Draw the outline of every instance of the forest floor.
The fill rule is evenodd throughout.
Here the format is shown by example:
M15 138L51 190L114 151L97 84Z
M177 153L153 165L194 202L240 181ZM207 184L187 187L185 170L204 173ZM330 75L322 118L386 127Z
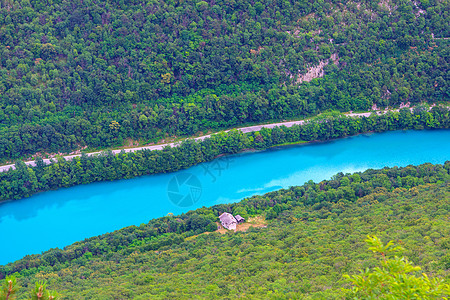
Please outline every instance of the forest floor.
M222 132L228 132L232 130L239 130L244 133L259 131L263 128L267 128L269 129L282 126L291 127L294 125L300 125L304 124L308 120L299 120L297 121L277 122L268 124L264 124L237 128L221 131ZM135 147L131 148L110 150L116 155L122 151L129 152L133 152L143 150L145 149L150 150L161 150L168 146L172 147L176 147L182 142L180 141L155 145ZM387 109L381 110L375 107L374 109L367 112L361 112L355 113L351 112L345 113L343 114L350 117L369 117L372 113L383 114L392 111L398 112L401 109ZM0 166L0 172L7 171L11 168L15 170L15 164L9 164L7 165ZM73 158L81 156L78 152L77 154L65 155L61 155L64 159L68 160L72 160ZM201 141L209 137L213 134L208 134L198 137L185 139L192 139L197 141ZM104 151L97 151L93 152L86 153L87 156L98 155ZM35 166L34 160L29 161L25 161L25 165ZM44 163L48 164L52 163L52 158L43 159ZM414 107L413 107L408 108L413 111Z

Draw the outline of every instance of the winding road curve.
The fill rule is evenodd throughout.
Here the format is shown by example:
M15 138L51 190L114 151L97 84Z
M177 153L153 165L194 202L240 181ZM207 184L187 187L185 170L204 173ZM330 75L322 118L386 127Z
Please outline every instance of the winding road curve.
M299 121L281 122L268 124L251 126L247 127L237 128L237 129L244 133L259 131L263 128L272 128L282 126L290 127L294 125L301 125L305 123L305 120L301 120ZM112 153L117 154L122 151L129 152L133 152L142 150L146 149L151 150L161 150L167 146L175 147L181 142L172 142L174 143L169 143L149 146L145 146L125 149L112 150ZM369 116L376 111L371 112L361 113L348 113L344 115L354 117L369 117ZM6 165L0 166L0 172L7 171L10 169L15 169L15 164ZM72 155L68 155L62 157L67 160L71 160L75 157L80 157L82 154L76 154ZM194 138L192 140L201 141L211 136L211 134ZM389 110L377 111L375 112L379 114L383 114L389 111L399 111L399 109L394 110ZM103 152L103 151L87 153L85 153L89 156L97 155ZM26 161L25 164L31 166L35 166L35 161ZM53 158L51 159L43 159L44 163L48 164L52 163ZM222 131L227 132L231 130Z

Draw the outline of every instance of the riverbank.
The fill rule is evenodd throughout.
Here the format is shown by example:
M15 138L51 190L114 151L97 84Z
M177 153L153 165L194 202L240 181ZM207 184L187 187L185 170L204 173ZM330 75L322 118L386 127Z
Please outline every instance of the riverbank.
M344 176L350 181L341 180L348 169L335 165L330 176L323 174L321 179L314 178L308 166L293 166L294 169L300 169L306 177L294 178L279 187L274 186L268 195L264 190L257 193L266 195L249 197L241 194L234 202L215 202L210 195L202 198L210 202L203 202L182 211L174 211L169 201L165 201L165 180L161 181L163 198L157 195L149 197L155 179L169 175L152 176L114 183L84 186L68 189L29 201L30 209L26 209L17 202L7 206L10 211L12 205L18 206L0 224L0 229L8 231L13 225L16 233L10 237L9 246L0 250L1 264L13 261L15 257L19 257L53 248L42 255L30 255L19 261L0 268L0 276L18 271L31 272L38 272L37 268L57 264L64 264L80 257L89 252L100 259L107 252L128 248L126 256L136 251L142 253L179 242L171 234L180 234L181 241L208 230L222 212L238 212L246 218L262 214L269 220L286 211L293 205L310 205L313 213L312 219L317 219L318 207L313 205L320 202L338 203L341 198L341 204L355 202L355 197L361 198L373 192L383 199L382 192L392 191L403 194L406 188L426 183L441 185L438 181L448 177L448 166L427 164L418 166L410 166L403 168L392 167L389 172L384 169L366 171L354 176ZM394 133L379 135L371 144L381 144L379 138L392 137L384 142L386 146L395 145L406 160L403 164L410 164L410 157L406 149L414 145L418 137L425 142L420 152L431 146L429 142L435 143L436 139L421 132L411 132L412 136L407 144L402 134L399 143L392 143L396 138ZM227 170L220 179L237 185L252 186L248 181L236 180L237 175L243 178L248 174L257 174L263 186L267 181L262 173L248 168L246 164L236 163L237 170ZM334 155L341 146L328 145L321 150L309 149L307 155L314 154L318 158L327 153L347 165L346 161ZM208 181L206 177L203 183L209 182L209 187L205 186L203 190L222 195L222 191L216 191L221 185L229 191L227 183ZM291 175L291 170L282 170L278 160L271 162L273 169L279 174L270 174L271 178L280 179L287 177L279 172ZM348 143L361 143L360 139L345 142L353 152L347 154L350 158L359 157L359 162L364 163L365 159L357 154L361 150ZM37 224L45 234L39 237L40 243L33 243L34 232L29 230L31 224ZM374 147L363 147L372 150L373 156L383 164L393 156L387 153L381 158ZM305 218L303 206L301 206L302 212L294 215L297 221ZM292 154L280 151L287 161L292 162ZM199 166L193 173L200 177L204 170ZM139 192L143 195L130 197L130 191ZM104 196L101 200L94 190L100 190ZM367 199L354 205L368 205ZM316 184L309 183L301 185L309 179L315 180ZM258 158L259 154L245 158L245 160ZM75 231L81 232L81 236L73 238ZM414 156L419 159L423 158L423 152ZM262 163L255 161L255 166L264 167ZM71 245L70 237L79 242ZM247 174L240 174L240 169L246 169ZM112 217L117 215L120 206L120 218ZM305 161L297 158L296 163L302 163ZM326 177L330 178L334 174L333 179L322 181ZM234 190L239 191L240 186L234 186ZM85 237L97 235L83 241ZM125 198L128 205L122 205ZM331 189L323 189L326 184ZM174 215L166 215L169 210ZM330 164L324 160L328 169ZM364 139L363 143L367 143L369 139ZM373 183L364 186L364 182ZM92 205L88 210L86 204ZM297 148L303 152L305 148ZM268 157L269 152L262 155ZM438 147L432 147L435 152ZM279 190L282 186L287 189ZM260 156L259 161L265 158ZM437 200L434 194L433 201Z
M281 122L236 128L223 131L194 138L188 138L184 140L170 143L130 148L122 149L116 149L110 150L113 154L117 154L123 151L126 152L134 152L144 150L162 150L166 147L177 147L182 142L186 140L202 141L210 137L215 134L226 133L235 130L245 133L257 132L264 128L269 129L284 126L288 128L297 125L302 125L311 120L311 119L304 120ZM391 112L399 112L400 109L391 109L379 110L375 107L373 111L357 113L350 112L341 115L354 118L368 117L373 114L382 115ZM10 169L15 169L15 164L9 164L0 166L0 172L8 171ZM71 160L76 157L81 157L83 154L73 154L71 155L60 156L66 160ZM43 159L43 164L50 164L55 161L57 157L53 158L47 158ZM88 156L94 156L100 154L105 151L95 151L97 152L83 153ZM30 166L35 166L35 160L31 161L24 161L25 165ZM413 111L414 107L406 107L411 111ZM320 114L314 118L321 118Z
M103 181L109 181L134 178L139 176L175 172L203 163L208 163L221 155L241 153L245 149L265 150L277 145L317 141L327 141L350 136L354 136L363 133L391 131L405 129L427 129L450 128L449 109L444 109L434 109L429 112L423 111L417 114L409 112L398 114L382 114L359 118L342 116L342 115L317 118L298 126L266 128L260 131L244 133L239 130L232 130L226 133L213 135L209 138L198 141L190 139L181 143L177 143L175 147L166 147L162 150L122 151L113 151L103 152L99 155L86 155L69 159L61 159L51 164L40 162L40 167L29 168L23 163L19 163L20 170L12 170L8 172L0 172L0 201L25 198L42 191L56 190L60 188ZM208 174L212 173L210 168L217 169L219 173L223 170L223 166L210 166L206 164L204 172ZM227 166L229 161L225 156L222 161ZM214 174L210 177L215 178Z

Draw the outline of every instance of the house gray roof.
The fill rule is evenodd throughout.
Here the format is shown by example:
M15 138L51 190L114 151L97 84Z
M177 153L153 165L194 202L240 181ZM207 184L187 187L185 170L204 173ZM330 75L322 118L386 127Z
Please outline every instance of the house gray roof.
M235 218L234 218L232 214L226 212L219 216L219 218L224 228L229 229L233 229L233 231L236 227L237 222Z
M236 214L235 218L237 221L238 222L245 221L245 218L241 217L243 216L237 215Z
M228 213L224 212L226 213L223 213L223 214L219 216L219 220L220 219L222 224L230 224L234 222L237 222L235 218L234 218L232 214Z

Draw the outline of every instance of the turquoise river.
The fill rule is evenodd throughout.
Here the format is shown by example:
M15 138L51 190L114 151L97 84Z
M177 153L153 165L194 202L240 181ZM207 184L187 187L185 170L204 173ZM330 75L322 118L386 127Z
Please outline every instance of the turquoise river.
M362 135L329 142L290 147L223 157L212 162L201 164L188 169L174 173L139 177L134 179L91 184L42 193L26 199L7 202L0 205L0 265L19 259L28 254L35 254L52 248L65 246L79 240L119 229L131 225L139 225L152 219L172 213L179 214L199 207L238 201L246 197L296 185L300 185L311 179L317 182L329 178L340 171L346 173L387 166L406 166L410 164L435 163L443 163L450 158L450 130L436 130L432 131L400 131L378 134Z

